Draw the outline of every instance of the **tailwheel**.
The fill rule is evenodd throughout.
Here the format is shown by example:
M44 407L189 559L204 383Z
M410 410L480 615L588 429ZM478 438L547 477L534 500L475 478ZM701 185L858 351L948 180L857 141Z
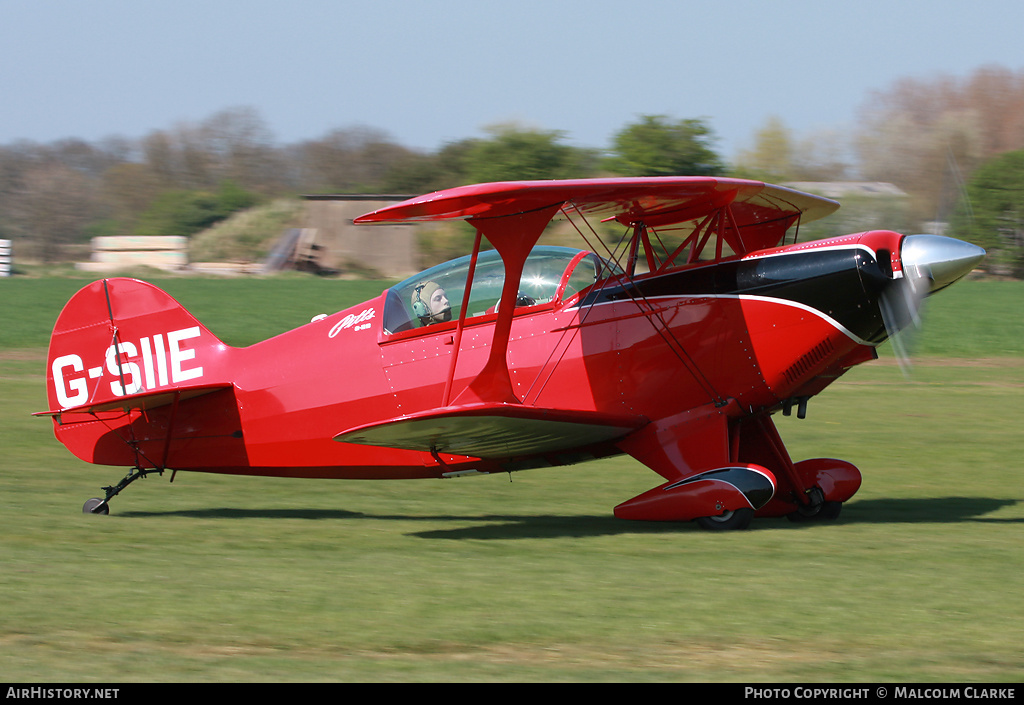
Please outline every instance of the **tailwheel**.
M727 511L715 516L700 517L695 520L701 528L711 531L720 531L743 530L748 528L754 515L754 510L750 508L741 508L739 509Z
M83 506L83 513L109 515L109 501L133 482L154 473L162 475L164 468L142 468L136 467L131 469L125 477L116 485L103 487L106 494L104 499L94 498L87 500Z
M105 500L97 498L91 498L84 503L82 510L84 514L98 514L105 515L109 514L109 506Z

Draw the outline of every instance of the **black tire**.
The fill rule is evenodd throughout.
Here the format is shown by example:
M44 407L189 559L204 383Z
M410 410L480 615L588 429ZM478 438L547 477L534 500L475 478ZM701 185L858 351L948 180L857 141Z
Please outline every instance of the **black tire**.
M710 531L721 531L744 530L748 528L752 520L754 514L754 510L750 508L743 508L725 512L721 515L697 518L696 521L701 528Z
M109 515L109 505L99 498L91 498L84 503L82 511L87 514L94 514Z
M797 511L787 515L787 517L791 522L798 523L817 521L829 521L837 519L841 512L842 508L842 502L834 501L826 501L819 506L812 514L805 511Z
M843 504L842 502L834 501L826 501L819 512L817 516L818 519L828 521L837 519L841 512Z

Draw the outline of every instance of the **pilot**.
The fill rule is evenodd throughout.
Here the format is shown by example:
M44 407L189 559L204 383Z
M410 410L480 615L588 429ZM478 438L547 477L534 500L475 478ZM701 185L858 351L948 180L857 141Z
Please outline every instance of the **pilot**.
M441 288L439 284L433 281L421 282L416 286L411 297L411 301L413 313L419 320L421 325L425 326L441 322L450 321L452 317L451 308L445 289Z

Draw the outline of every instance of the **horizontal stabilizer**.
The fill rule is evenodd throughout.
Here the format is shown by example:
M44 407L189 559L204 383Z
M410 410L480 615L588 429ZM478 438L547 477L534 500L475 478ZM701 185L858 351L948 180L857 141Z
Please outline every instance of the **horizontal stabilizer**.
M121 397L114 401L108 401L34 413L33 416L50 416L59 417L64 414L91 414L114 411L137 410L145 411L172 404L177 396L179 402L233 386L229 383L219 384L193 387L149 393L139 393Z
M569 411L501 403L480 403L432 410L353 428L336 435L334 439L341 442L429 452L439 452L488 459L510 458L561 452L621 438L647 423L647 419L639 416L618 416L596 412Z

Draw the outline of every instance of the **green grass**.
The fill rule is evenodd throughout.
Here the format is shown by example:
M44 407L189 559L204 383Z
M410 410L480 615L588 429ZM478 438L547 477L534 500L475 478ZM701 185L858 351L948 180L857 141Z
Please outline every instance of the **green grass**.
M749 532L710 534L693 526L622 522L611 517L612 506L661 482L656 475L624 457L559 469L459 480L374 482L265 479L183 473L139 481L114 501L110 517L81 515L81 503L123 472L78 462L54 439L48 421L28 415L44 407L45 330L78 281L26 280L1 283L4 323L0 330L0 600L0 678L10 682L268 681L764 681L1015 682L1024 677L1024 575L1024 494L1021 479L1024 368L1019 317L1020 283L967 282L931 302L929 324L950 316L956 333L928 330L937 339L909 382L886 360L858 367L811 402L806 420L778 419L794 457L844 457L861 467L865 485L835 523L814 526L760 519ZM383 287L310 279L216 281L175 279L160 283L234 345L305 322L314 313L355 303ZM990 310L1011 315L993 344L1000 355L978 354L970 336L990 324Z
M942 356L972 358L1024 356L1024 281L969 280L957 284L927 299L923 311L924 329L913 338L913 348L915 353L927 356Z

